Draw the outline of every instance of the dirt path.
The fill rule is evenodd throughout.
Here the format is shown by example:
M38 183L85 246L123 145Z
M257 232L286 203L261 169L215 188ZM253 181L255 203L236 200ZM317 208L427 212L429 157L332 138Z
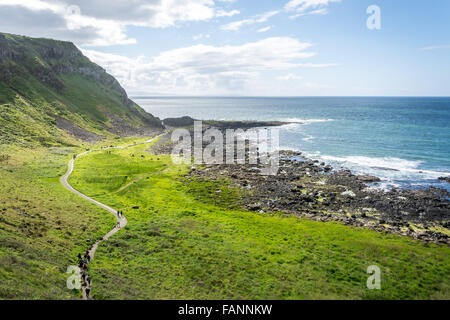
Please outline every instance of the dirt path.
M142 180L147 175L145 174L144 174L139 177L131 181L127 184L121 187L117 190L112 192L113 194L118 193L126 189L135 183L136 183Z
M110 149L123 149L137 145L141 145L149 143L165 134L165 132L144 142L124 146L116 147L110 147L99 149L90 150L77 155L75 159L70 159L68 166L68 170L65 175L60 178L60 183L67 189L73 193L86 200L106 210L115 216L117 220L117 225L110 231L99 240L90 248L89 252L91 262L94 259L95 253L98 247L102 242L107 240L116 233L122 229L128 224L128 220L123 216L119 217L117 210L114 209L94 199L87 196L73 188L68 182L68 178L72 173L74 168L75 160L82 156L91 152L95 152L102 151ZM86 300L88 299L85 291L85 287L83 285L82 290L83 299Z

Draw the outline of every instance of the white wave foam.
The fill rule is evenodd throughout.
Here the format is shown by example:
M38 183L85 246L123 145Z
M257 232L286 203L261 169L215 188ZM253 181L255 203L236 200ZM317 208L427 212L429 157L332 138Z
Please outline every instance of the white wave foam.
M342 162L348 162L369 167L383 168L402 171L403 170L414 170L423 162L419 161L412 161L398 158L390 157L376 158L361 156L353 156L339 157L324 155L321 157L325 160L337 161Z
M383 181L369 188L372 189L377 189L385 191L388 191L394 188L401 188L402 184L398 183L393 182L390 178L390 180Z
M323 155L319 157L325 161L329 161L341 163L344 167L348 167L357 171L377 175L381 177L400 179L402 178L409 179L416 177L422 179L436 179L441 176L448 174L448 172L429 170L424 170L419 168L423 161L415 161L392 157L374 158L376 157L355 156L337 157L333 156Z

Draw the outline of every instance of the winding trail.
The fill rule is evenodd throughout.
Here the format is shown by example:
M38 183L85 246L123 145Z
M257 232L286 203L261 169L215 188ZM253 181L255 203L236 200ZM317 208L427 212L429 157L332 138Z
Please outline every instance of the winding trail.
M70 160L68 164L68 170L60 179L60 183L68 190L82 198L106 210L115 216L117 220L117 225L110 231L94 244L89 250L90 260L91 261L94 259L95 253L99 245L104 241L108 240L112 236L122 229L128 224L128 220L123 216L119 216L117 211L109 206L98 201L92 198L87 196L73 188L68 182L68 178L72 173L74 168L75 160L82 156L92 152L96 152L111 149L124 149L126 148L149 143L162 136L167 133L164 131L163 133L148 140L140 143L136 143L124 146L116 147L107 147L99 149L90 150L79 154L73 159ZM88 300L85 290L85 286L82 286L82 295L84 300Z

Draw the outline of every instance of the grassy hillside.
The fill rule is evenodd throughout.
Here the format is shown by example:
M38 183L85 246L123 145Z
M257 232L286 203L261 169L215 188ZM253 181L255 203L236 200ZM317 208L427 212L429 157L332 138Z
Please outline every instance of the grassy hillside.
M72 140L66 133L78 132L77 138L87 140L86 136L92 140L117 135L135 135L161 129L161 122L143 110L128 98L126 93L117 81L100 67L89 60L71 43L46 39L37 39L0 33L0 137L2 143L28 145L37 143L46 146L73 144ZM89 135L90 131L96 135Z
M79 159L70 183L79 190L107 204L124 211L129 221L128 226L99 248L96 258L91 266L91 273L95 282L93 294L96 299L327 299L450 299L450 282L448 277L450 262L450 249L444 246L428 245L399 236L384 234L334 223L316 222L276 213L260 214L240 210L235 204L240 191L228 186L227 181L207 181L189 180L183 177L188 170L186 166L174 166L168 156L154 156L135 148L131 150L119 150L89 154ZM366 288L367 268L371 265L378 265L382 271L382 290L371 291Z
M119 138L119 136L149 136L161 129L161 122L132 102L117 81L100 67L90 61L71 43L44 39L37 39L0 33L0 240L0 299L71 299L80 297L80 293L66 289L67 267L76 263L77 254L87 249L94 241L112 228L116 222L110 214L70 193L59 184L59 177L66 171L68 160L75 154L92 147L139 140L139 138Z
M1 198L0 209L0 299L72 299L80 297L78 292L68 290L65 284L67 276L65 273L69 265L76 264L76 255L86 249L90 243L107 232L115 223L113 217L106 212L68 192L60 186L59 177L65 172L67 162L75 150L61 147L50 148L22 149L11 147L1 147L2 155L0 162L0 194Z

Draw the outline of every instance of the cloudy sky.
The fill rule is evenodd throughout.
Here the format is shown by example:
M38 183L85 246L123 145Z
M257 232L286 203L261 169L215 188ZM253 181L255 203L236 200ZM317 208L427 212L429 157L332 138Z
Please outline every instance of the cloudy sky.
M450 1L446 0L263 0L30 0L0 0L0 31L37 37L45 37L73 41L90 59L99 64L116 77L131 95L241 95L260 96L347 95L450 96ZM375 11L366 12L372 4L380 8L381 29L368 29L367 21ZM378 20L370 19L371 26Z

